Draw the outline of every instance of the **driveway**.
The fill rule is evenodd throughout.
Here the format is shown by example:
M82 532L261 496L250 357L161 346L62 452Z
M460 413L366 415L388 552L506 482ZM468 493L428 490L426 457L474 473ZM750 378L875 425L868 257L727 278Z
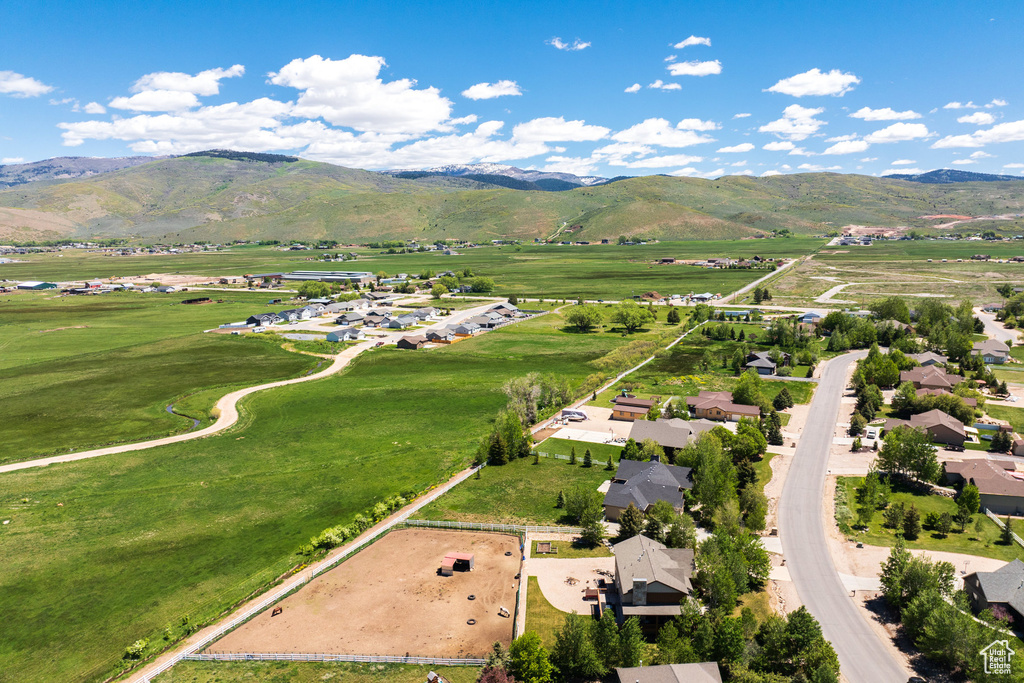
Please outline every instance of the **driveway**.
M833 562L824 528L822 508L829 455L849 365L867 352L857 352L838 357L825 365L817 391L812 401L806 426L797 446L778 507L779 529L788 569L801 601L820 622L825 636L833 645L838 655L844 677L851 683L904 683L909 674L891 654L854 603Z
M596 588L598 579L604 578L610 584L615 570L615 557L557 559L553 558L531 556L526 562L525 569L527 576L536 576L543 595L555 608L565 612L575 611L580 614L589 614L595 602L582 599L587 588ZM567 579L576 579L576 583L569 585Z

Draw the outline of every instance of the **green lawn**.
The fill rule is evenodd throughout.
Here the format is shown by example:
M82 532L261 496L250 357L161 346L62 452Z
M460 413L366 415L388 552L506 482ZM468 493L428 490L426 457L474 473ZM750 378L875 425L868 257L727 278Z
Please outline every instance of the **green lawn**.
M423 509L416 515L424 519L542 525L573 524L564 516L564 511L555 507L559 490L568 493L574 486L582 486L594 490L614 474L597 465L587 468L556 459L540 458L539 464L534 464L532 456L514 461L504 466L489 466L482 470L480 479L470 478Z
M578 463L582 464L585 452L590 450L594 467L602 467L606 465L610 456L614 465L618 462L623 446L611 444L602 444L576 441L554 438L548 438L536 446L535 450L543 453L569 456L574 448L577 456Z
M574 542L566 541L551 541L553 548L557 546L557 552L552 554L541 554L537 552L537 545L538 541L532 541L531 557L536 557L560 559L585 558L598 557L612 557L613 553L604 545L598 545L592 548L587 548L579 546Z
M0 518L12 521L0 527L0 620L7 625L0 643L0 681L97 681L117 671L125 646L143 637L158 649L166 626L177 639L184 615L194 624L208 623L229 607L308 559L297 555L298 548L326 527L349 522L377 502L399 492L421 492L467 465L506 397L499 389L504 380L534 371L563 376L576 386L597 371L590 363L624 342L619 334L570 335L559 330L561 320L554 314L511 326L453 346L415 354L383 348L362 355L342 373L329 378L255 394L242 402L240 424L223 434L155 449L6 474L0 492ZM503 468L486 468L480 481L472 479L445 497L467 516L555 522L557 491L578 482L594 488L607 477L601 466L587 469L545 459L535 468L529 458ZM510 498L505 489L523 493Z
M322 683L327 680L336 683L423 683L430 671L436 672L452 683L475 683L481 670L474 667L447 667L382 664L360 664L337 662L324 663L308 662L195 662L187 661L178 663L169 671L153 679L154 683L249 683L253 681L272 683Z
M916 540L906 542L909 548L970 554L1008 561L1019 558L1024 560L1024 549L1014 544L1007 546L999 543L999 528L984 514L978 513L963 533L953 530L945 539L937 532L924 529ZM902 502L908 507L913 504L921 514L922 524L925 516L930 512L955 514L957 510L955 501L946 497L916 494L895 484L890 504ZM854 538L867 544L881 546L892 546L895 542L895 531L882 526L883 519L881 511L876 511L866 533L854 528ZM863 483L862 477L839 477L839 483L846 488L851 513L856 516L856 501L855 488ZM975 522L979 518L982 522L982 531L980 535L975 531Z
M1008 421L1015 431L1019 433L1024 433L1024 408L996 405L990 403L986 403L985 410L992 418Z
M537 577L528 577L526 617L525 630L537 632L541 639L542 643L550 652L555 643L557 633L560 631L565 621L566 613L559 610L550 604L541 591Z

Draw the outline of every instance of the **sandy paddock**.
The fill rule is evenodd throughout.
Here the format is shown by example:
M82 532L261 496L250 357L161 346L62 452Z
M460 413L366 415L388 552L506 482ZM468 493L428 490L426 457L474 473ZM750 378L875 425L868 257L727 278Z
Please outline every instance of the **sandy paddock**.
M499 605L514 613L521 555L518 537L500 534L404 528L393 532L277 604L284 612L272 617L270 608L214 644L209 650L219 652L248 652L373 654L454 657L485 657L495 641L510 644L514 619L498 616ZM444 577L438 574L443 556L449 552L474 552L476 569ZM476 619L476 625L467 625L468 619Z

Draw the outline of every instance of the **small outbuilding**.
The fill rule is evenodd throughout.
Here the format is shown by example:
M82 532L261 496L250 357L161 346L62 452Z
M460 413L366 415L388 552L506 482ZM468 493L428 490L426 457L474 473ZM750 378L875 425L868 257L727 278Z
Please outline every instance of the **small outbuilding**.
M452 576L455 570L464 571L472 571L475 567L475 555L470 553L463 553L453 552L445 555L442 561L440 570L441 576Z

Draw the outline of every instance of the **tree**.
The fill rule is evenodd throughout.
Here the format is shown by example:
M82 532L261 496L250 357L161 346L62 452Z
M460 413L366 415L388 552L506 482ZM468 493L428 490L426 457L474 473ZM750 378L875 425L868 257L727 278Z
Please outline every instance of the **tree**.
M439 299L443 297L443 295L449 293L449 289L442 284L439 283L434 285L431 289L431 296L435 299Z
M518 306L518 298L514 295L512 295L507 298L508 303L514 306Z
M567 516L572 520L583 526L592 521L600 519L602 512L602 498L600 493L583 486L575 486L566 497L565 508Z
M677 462L681 461L695 470L694 479L693 496L702 506L701 515L708 520L717 509L736 496L737 480L736 469L731 460L722 450L721 443L714 434L706 433L699 437L696 443L689 445L682 450L682 458L677 457Z
M556 502L556 509L564 509L566 504L565 496L562 490L559 490Z
M493 279L486 277L476 277L471 280L469 284L472 292L477 293L490 293L496 288Z
M663 539L664 530L662 522L657 518L651 515L647 515L645 523L642 532L642 534L646 537L656 541L661 542Z
M756 406L766 406L767 404L762 392L762 381L760 376L755 369L750 368L740 377L733 391L733 401L738 404Z
M1001 543L1005 545L1011 545L1013 541L1013 533L1011 525L1011 519L1008 515L1005 519L1003 528L1001 529L1000 538Z
M1010 450L1012 446L1012 439L1008 433L1000 430L993 435L991 442L990 450L994 452L1004 453Z
M910 540L914 540L920 535L921 528L920 514L915 505L911 505L905 512L903 522L903 532L905 537Z
M631 300L625 300L616 308L611 318L612 322L619 323L627 333L631 333L641 329L644 325L654 321L654 317L650 311Z
M621 538L626 539L631 538L640 534L643 528L644 520L643 512L638 509L631 501L627 508L621 512L619 516L620 534Z
M606 607L594 627L593 632L594 648L605 670L609 670L617 666L620 660L620 635L614 612L611 608Z
M633 616L625 620L620 632L620 650L619 667L636 667L640 665L644 644L643 636L638 618Z
M571 465L575 465L577 462L577 458L575 448L573 445L571 448L569 463Z
M650 461L656 458L663 459L665 454L663 449L657 441L652 438L645 438L640 445L641 460Z
M550 683L553 669L546 650L541 643L540 635L533 631L527 631L522 635L515 639L509 647L509 668L516 680L525 683Z
M867 420L858 412L854 412L848 432L849 436L858 436L862 434L867 424Z
M489 464L494 465L503 465L508 464L509 460L508 447L501 433L496 430L491 434L489 444L487 450Z
M714 636L714 660L731 664L740 660L745 649L745 644L740 620L736 618L725 617L718 624Z
M585 452L583 462L583 467L588 468L592 467L592 455L589 447Z
M953 517L953 521L957 523L960 527L960 532L963 533L967 525L971 523L972 519L972 515L970 511L966 506L958 505L957 513Z
M670 324L678 324L680 321L680 316L678 311L676 307L671 306L668 313L666 318L666 322Z
M766 525L767 503L767 499L765 495L751 486L744 489L740 495L740 508L744 515L744 521L747 529L753 531L763 531Z
M976 514L980 509L980 493L978 487L972 484L966 484L958 495L956 499L958 506L963 507L969 510L970 514Z
M633 438L628 438L620 456L621 459L632 460L640 460L641 458L639 447L637 443Z
M897 534L896 542L885 562L882 563L882 570L880 576L882 591L888 603L899 609L904 603L904 579L912 556L907 549L902 534Z
M615 468L613 462L612 456L609 456L607 463L605 467L605 471L613 471Z
M306 281L301 284L298 289L298 295L308 300L311 299L328 298L331 294L329 286L325 283L317 281Z
M787 387L783 387L773 400L772 405L778 412L789 408L794 405L794 401Z
M668 548L688 548L692 549L696 547L696 529L692 519L689 515L683 513L670 523L665 535L665 543Z
M781 429L781 420L775 408L773 407L766 420L767 424L766 435L768 444L779 446L783 445L784 441Z
M891 473L907 475L912 475L920 480L931 482L937 480L942 470L938 463L935 449L931 444L929 435L923 430L904 425L888 431L884 439L884 444L880 450L878 459L880 468Z
M949 512L943 512L940 516L936 527L938 532L944 536L948 536L952 526L953 519Z
M584 304L570 307L564 314L564 318L569 325L576 328L580 332L588 332L602 323L603 319L603 313L597 306Z
M585 547L593 548L600 544L604 537L604 527L596 518L583 525L579 543Z
M575 677L592 680L602 675L604 669L595 650L591 637L591 619L581 617L575 611L566 616L562 629L558 632L550 659L564 677Z

